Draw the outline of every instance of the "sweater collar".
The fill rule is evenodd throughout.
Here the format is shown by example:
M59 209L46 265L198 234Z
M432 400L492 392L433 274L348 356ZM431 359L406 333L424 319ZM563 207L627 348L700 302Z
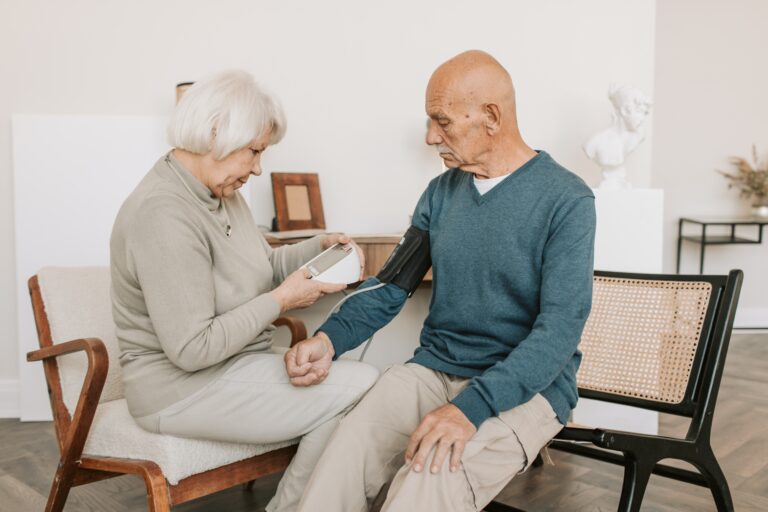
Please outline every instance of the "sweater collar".
M499 190L512 186L508 183L514 183L518 181L541 161L550 156L543 150L536 150L536 154L521 166L511 173L507 175L503 180L485 194L480 194L474 184L471 173L464 173L468 175L466 182L471 189L471 193L476 203L481 204L489 200L500 193Z
M165 161L186 191L210 211L217 211L221 206L221 199L213 195L210 190L193 175L183 165L175 156L172 149L166 156Z

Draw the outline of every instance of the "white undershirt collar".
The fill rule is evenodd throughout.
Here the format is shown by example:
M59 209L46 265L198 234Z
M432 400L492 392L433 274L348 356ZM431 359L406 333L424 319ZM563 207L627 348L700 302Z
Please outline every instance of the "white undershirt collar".
M504 180L513 173L508 174L504 175L493 178L479 179L473 176L473 181L476 188L480 194L482 196Z

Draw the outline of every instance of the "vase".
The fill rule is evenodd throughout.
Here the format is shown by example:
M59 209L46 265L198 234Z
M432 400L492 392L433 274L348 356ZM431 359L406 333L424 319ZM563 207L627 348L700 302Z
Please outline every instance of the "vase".
M768 218L768 204L760 203L762 204L756 204L752 206L752 212L753 216L761 218Z

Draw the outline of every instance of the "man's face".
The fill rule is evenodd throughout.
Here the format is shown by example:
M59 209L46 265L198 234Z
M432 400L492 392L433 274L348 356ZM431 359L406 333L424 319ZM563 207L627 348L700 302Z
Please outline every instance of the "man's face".
M434 146L448 168L459 168L468 172L474 172L483 164L483 157L488 149L488 138L479 108L475 107L463 98L459 98L440 83L434 80L428 85L426 100L426 112L429 118L426 139L426 144Z

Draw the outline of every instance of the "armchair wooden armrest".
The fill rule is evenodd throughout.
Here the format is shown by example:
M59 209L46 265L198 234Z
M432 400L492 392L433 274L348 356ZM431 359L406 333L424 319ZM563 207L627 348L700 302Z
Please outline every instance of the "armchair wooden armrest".
M288 327L291 333L291 341L290 346L292 347L299 342L307 338L307 332L306 327L302 321L296 317L286 316L281 316L275 320L274 325L278 327L283 326Z
M79 351L86 351L89 355L89 362L90 364L91 354L96 358L102 357L98 352L103 350L103 355L106 359L106 350L102 341L96 338L86 338L84 339L78 339L46 347L36 350L27 353L27 361L29 362L42 360Z

